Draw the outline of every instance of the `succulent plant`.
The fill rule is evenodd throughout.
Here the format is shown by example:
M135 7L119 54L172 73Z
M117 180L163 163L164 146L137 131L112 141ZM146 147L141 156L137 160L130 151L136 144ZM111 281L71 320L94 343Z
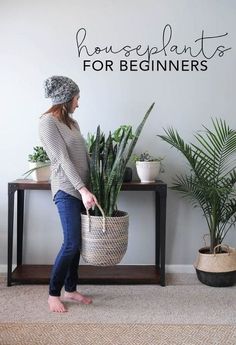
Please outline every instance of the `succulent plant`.
M132 160L135 162L139 161L146 162L161 161L164 159L160 157L157 158L150 155L148 151L146 151L144 152L139 155L135 154L132 156Z
M47 162L49 161L49 157L48 157L46 152L42 146L37 146L33 147L33 153L28 155L28 161L31 162Z
M27 171L23 174L24 178L26 178L34 171L41 168L43 166L49 166L50 164L50 160L46 152L42 146L37 146L33 147L33 153L28 155L28 161L32 163L42 163L42 165L40 164L31 169Z

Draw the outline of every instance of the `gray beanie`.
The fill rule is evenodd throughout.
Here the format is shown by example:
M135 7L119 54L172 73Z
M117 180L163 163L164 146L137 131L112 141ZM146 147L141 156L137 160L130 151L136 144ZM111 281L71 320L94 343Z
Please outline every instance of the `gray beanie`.
M79 93L79 88L77 84L74 81L67 77L61 76L53 76L47 79L46 79L44 83L45 95L46 98L50 98L52 99L52 103L53 105L65 103L71 100L75 95Z

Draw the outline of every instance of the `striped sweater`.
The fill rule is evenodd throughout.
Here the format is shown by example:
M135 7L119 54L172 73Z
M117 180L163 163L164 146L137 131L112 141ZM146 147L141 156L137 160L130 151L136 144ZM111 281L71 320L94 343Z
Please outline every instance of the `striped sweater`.
M80 199L82 198L78 190L84 186L87 186L89 175L89 158L84 138L82 136L77 121L71 129L66 125L50 114L43 114L39 121L39 135L41 142L51 161L51 186L53 199L59 189Z

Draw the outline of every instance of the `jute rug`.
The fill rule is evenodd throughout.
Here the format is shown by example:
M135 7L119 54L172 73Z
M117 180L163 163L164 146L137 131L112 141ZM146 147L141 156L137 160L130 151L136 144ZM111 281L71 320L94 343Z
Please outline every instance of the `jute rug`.
M7 323L0 325L0 345L52 345L56 344L71 345L164 345L217 345L221 344L236 345L236 325L174 325L134 324L57 324L33 323L21 324Z
M156 285L125 285L119 286L89 285L77 286L80 292L93 298L93 302L90 306L67 301L65 304L69 311L63 315L56 313L49 313L47 301L48 295L48 287L45 285L18 285L7 287L5 283L0 284L0 323L26 323L75 324L150 324L158 325L163 324L189 324L229 325L236 324L236 286L227 288L214 288L206 286L197 282L196 275L193 275L176 286L176 281L164 287Z

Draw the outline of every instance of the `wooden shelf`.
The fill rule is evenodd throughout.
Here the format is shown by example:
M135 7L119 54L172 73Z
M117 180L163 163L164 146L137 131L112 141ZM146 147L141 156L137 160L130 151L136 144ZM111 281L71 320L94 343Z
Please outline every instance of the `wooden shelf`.
M159 270L153 265L144 266L136 265L138 266L130 265L120 265L109 267L100 267L85 265L81 265L79 268L79 284L160 284L160 275ZM19 265L12 273L12 282L20 283L25 284L48 284L49 280L50 274L52 267L51 265Z
M165 287L165 248L166 226L166 208L167 184L159 180L152 183L142 183L135 181L128 183L122 183L121 191L150 191L155 193L155 238L154 242L155 250L155 260L154 265L150 266L131 265L127 266L123 265L119 265L112 267L97 267L84 265L79 268L79 283L88 284L159 284ZM12 283L20 283L25 284L29 283L40 284L48 284L51 269L51 265L26 265L22 264L23 254L24 223L25 203L25 192L33 190L51 190L50 182L37 182L30 180L25 180L19 179L8 183L8 263L7 286L11 286ZM14 232L14 223L16 219L16 236L17 240L16 253L17 268L12 272ZM16 213L15 210L15 200L16 202ZM17 192L17 198L14 197Z

